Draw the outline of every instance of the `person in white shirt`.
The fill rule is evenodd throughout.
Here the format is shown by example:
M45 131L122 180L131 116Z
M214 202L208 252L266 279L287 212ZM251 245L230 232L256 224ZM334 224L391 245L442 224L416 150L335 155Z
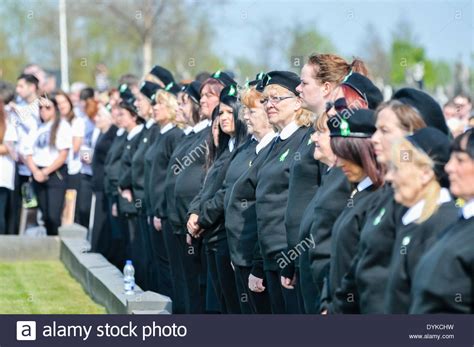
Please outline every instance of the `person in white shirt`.
M67 169L66 162L69 151L72 147L72 131L70 126L66 121L61 119L61 117L56 100L41 97L39 102L40 104L40 115L42 122L36 131L29 136L27 144L25 146L24 153L26 157L26 162L33 175L35 193L36 193L40 210L41 210L48 235L57 235L59 226L60 226L66 188L66 181Z
M10 194L10 191L14 191L15 175L15 166L13 144L18 140L14 128L7 118L7 115L5 111L3 101L0 99L0 168L1 166L0 175L0 234L7 234L6 215L6 210Z

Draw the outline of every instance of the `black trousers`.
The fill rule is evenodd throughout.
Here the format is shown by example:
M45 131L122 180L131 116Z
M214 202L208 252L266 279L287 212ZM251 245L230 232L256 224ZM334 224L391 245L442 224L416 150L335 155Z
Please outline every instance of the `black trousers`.
M248 284L248 279L251 272L251 267L238 266L234 265L234 271L240 304L241 312L245 314L268 314L272 313L270 301L267 289L260 293L254 292L249 289ZM265 279L263 283L265 287L266 285Z
M178 314L186 313L186 292L185 287L186 283L184 273L185 269L183 266L179 256L180 250L180 246L175 236L174 236L172 227L168 219L165 218L161 220L162 229L161 232L163 235L164 242L169 261L171 278L173 307L173 313Z
M125 261L127 257L126 248L128 236L128 222L122 215L116 216L112 216L112 206L115 202L116 198L110 195L106 196L107 202L107 217L110 224L110 228L106 230L110 233L110 241L107 254L106 256L109 261L119 269L122 270L125 265Z
M29 180L29 176L23 176L18 174L18 166L16 167L15 186L14 191L10 195L9 203L7 208L6 215L6 221L8 230L7 233L10 234L18 234L19 232L21 214L22 206L22 197L21 186Z
M299 261L298 284L300 288L300 292L302 297L304 312L308 314L318 314L320 304L319 299L320 295L319 290L314 280L312 275L309 256L308 252L305 252L300 255Z
M10 190L4 187L0 187L0 235L2 234L6 234L8 233L6 221L6 213L9 200Z
M63 210L65 197L66 187L67 168L65 165L53 173L50 174L48 180L41 183L34 181L34 187L38 202L39 207L42 213L42 216L48 235L58 235L58 229L61 224L61 218Z
M90 216L92 196L93 192L92 183L92 176L87 175L85 174L81 174L80 185L80 189L77 196L76 210L78 211L78 224L79 224L89 229Z
M236 288L235 278L231 263L230 254L226 238L225 238L211 244L206 244L206 251L208 267L214 289L220 302L221 313L225 313L236 314L241 313L240 308L239 300Z
M301 313L300 306L298 298L297 290L296 288L291 290L284 288L281 284L280 273L279 271L265 270L265 277L266 281L272 309L272 313L277 314L297 314Z
M128 259L132 260L135 268L135 276L136 282L142 289L147 290L147 278L148 272L146 255L144 251L145 245L144 247L143 239L140 233L140 226L137 214L132 216L128 216L128 242L127 247L129 256Z
M91 238L91 251L93 252L100 253L105 256L107 255L109 248L111 236L110 227L110 222L108 216L108 206L106 197L102 191L96 191L95 194L96 202L95 207L93 228Z
M172 290L170 266L167 251L165 244L163 233L162 231L157 231L152 224L153 217L149 217L150 223L146 223L147 229L146 233L151 247L151 257L149 261L151 271L148 272L150 281L150 289L161 294L172 297Z
M174 234L174 236L177 241L179 249L179 259L183 269L185 285L185 305L186 303L185 312L191 314L201 314L206 312L206 303L213 299L214 299L214 307L217 306L215 295L210 297L208 301L206 298L207 282L207 270L204 252L204 248L202 244L202 239L192 239L192 244L188 245L186 242L186 234Z

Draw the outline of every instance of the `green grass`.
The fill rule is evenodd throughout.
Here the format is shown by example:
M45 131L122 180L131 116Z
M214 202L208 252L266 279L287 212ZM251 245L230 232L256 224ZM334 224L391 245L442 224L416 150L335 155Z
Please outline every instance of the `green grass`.
M97 304L86 294L81 286L68 272L60 261L31 261L27 262L0 262L0 314L106 314L105 308Z

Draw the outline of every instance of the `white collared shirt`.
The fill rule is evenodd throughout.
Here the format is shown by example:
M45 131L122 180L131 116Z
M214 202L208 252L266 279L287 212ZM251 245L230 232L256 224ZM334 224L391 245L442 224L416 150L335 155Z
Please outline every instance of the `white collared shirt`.
M164 127L163 126L160 130L160 134L164 134L175 127L175 125L171 123L166 124Z
M256 154L257 154L264 148L275 138L276 134L272 129L271 131L266 134L259 142L256 147Z
M206 119L204 120L203 120L198 123L193 127L193 131L196 133L198 133L206 128L211 125L211 121L207 119Z
M299 128L299 127L294 120L288 124L288 125L284 127L278 135L282 140L286 140L287 139L296 132Z
M146 129L150 129L153 124L155 124L155 120L152 118L150 118L146 123L145 125Z
M370 177L366 176L357 186L357 191L360 192L366 189L372 185L373 185L373 183L370 178Z
M120 128L116 131L116 135L118 136L122 136L124 134L126 130L124 128Z
M229 140L228 145L228 147L230 152L234 152L233 151L235 147L235 137L233 137Z
M462 209L462 213L464 218L467 219L472 218L474 215L474 199L469 200L471 201L466 202Z
M128 141L132 140L135 136L141 132L144 126L142 125L144 124L142 124L135 126L127 135L127 139Z
M184 134L187 135L188 135L192 132L193 128L194 127L188 126L187 127L183 129Z
M403 215L402 220L403 225L407 225L414 222L420 218L425 204L425 200L421 200L407 210L407 212ZM438 200L438 204L442 204L451 201L451 196L448 189L444 188L441 188Z

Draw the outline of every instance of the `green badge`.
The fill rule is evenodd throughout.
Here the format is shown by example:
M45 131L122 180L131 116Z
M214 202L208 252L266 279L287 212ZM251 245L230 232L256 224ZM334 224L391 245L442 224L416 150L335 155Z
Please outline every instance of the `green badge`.
M279 161L282 162L285 160L289 153L289 149L288 149L280 156Z
M260 72L257 76L257 80L259 80L263 79L264 75L264 72Z
M249 163L249 167L253 166L252 165L252 160L250 160Z
M122 84L121 86L120 84L119 90L120 92L124 92L127 88L127 84Z
M231 84L228 94L228 96L235 96L236 90L234 86L232 85Z
M343 137L349 136L351 132L350 131L349 123L344 119L342 119L341 122L340 128L340 132L341 136L345 136Z
M309 137L307 144L308 145L310 145L312 143L312 139L310 138Z
M213 78L219 79L218 78L220 77L221 73L221 71L219 70L215 72L213 76Z
M411 237L409 236L405 236L402 240L402 244L403 246L407 246L410 242L411 241Z
M379 224L384 215L386 211L386 209L384 208L382 208L377 216L374 220L373 225L375 226Z
M172 82L170 82L167 86L166 84L165 90L168 91L173 87L174 83Z

